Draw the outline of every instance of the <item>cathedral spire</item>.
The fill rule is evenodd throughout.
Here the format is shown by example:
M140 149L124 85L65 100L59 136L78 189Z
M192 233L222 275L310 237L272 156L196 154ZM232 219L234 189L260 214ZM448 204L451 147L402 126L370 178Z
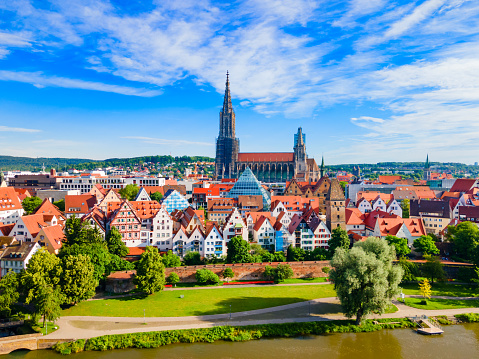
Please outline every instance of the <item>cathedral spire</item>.
M320 177L324 177L325 172L324 167L324 155L322 155L322 160L320 170Z
M232 111L233 111L231 99L230 88L229 77L229 73L227 70L226 79L225 91L223 107L223 112L224 114L229 113Z
M429 159L428 158L428 153L427 156L425 164L425 169L429 169L430 167Z

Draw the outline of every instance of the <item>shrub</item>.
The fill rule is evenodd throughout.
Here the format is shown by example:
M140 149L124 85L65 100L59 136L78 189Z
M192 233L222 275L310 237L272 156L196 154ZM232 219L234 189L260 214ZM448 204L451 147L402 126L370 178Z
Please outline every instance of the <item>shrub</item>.
M464 313L466 314L461 314L455 315L456 318L462 322L472 323L475 322L479 322L479 313Z
M169 284L174 285L179 282L180 279L178 274L174 272L173 272L167 277L166 282Z
M220 280L218 276L210 270L206 269L200 269L198 270L197 270L195 275L196 281L200 284L215 284L219 282Z
M281 282L288 278L291 278L294 274L292 269L291 268L288 264L277 264L279 265L275 268L274 268L270 266L265 266L265 268L264 275L268 278L273 279L276 283Z
M369 332L378 331L383 329L406 328L416 327L414 323L404 318L396 318L392 319L365 320L361 326L356 326L352 320L342 320L327 322L311 322L257 325L236 327L230 326L221 326L209 328L177 330L169 330L158 332L146 332L127 334L109 335L88 339L85 344L85 340L56 344L52 349L65 355L74 352L74 347L80 350L90 350L101 351L114 349L137 348L155 348L166 345L178 343L206 342L210 343L220 340L236 342L241 341L254 340L262 338L289 337L294 337L308 335L319 335L328 333Z
M328 274L330 272L331 268L329 267L323 267L322 270L323 273Z
M235 274L234 273L232 269L228 267L223 270L222 275L225 278L233 278Z

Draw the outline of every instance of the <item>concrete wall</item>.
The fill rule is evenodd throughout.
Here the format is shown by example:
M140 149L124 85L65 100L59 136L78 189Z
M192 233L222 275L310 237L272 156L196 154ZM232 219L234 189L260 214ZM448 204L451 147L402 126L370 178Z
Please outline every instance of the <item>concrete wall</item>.
M243 263L241 264L230 264L208 265L190 266L186 267L166 268L165 274L167 277L170 273L174 272L178 274L181 282L196 282L195 274L198 269L208 269L217 274L222 279L222 273L225 268L230 267L233 271L235 275L233 280L262 280L267 279L263 276L265 266L268 265L275 267L280 263ZM290 262L282 263L290 265L294 273L294 278L328 277L322 270L323 267L329 267L329 261L309 261L307 262Z

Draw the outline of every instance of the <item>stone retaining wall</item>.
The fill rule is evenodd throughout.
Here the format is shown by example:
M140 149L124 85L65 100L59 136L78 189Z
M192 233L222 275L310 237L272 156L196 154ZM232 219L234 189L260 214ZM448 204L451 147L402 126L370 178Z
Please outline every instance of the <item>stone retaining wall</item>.
M266 279L264 276L264 269L267 265L275 267L280 263L276 262L272 263L252 263L230 264L206 265L190 266L170 268L166 268L165 272L166 276L173 272L178 274L181 282L196 282L195 274L198 269L208 269L216 274L222 279L222 273L225 268L231 268L235 275L233 280L261 280ZM322 271L322 267L329 267L329 261L309 261L305 262L286 262L280 264L289 264L294 273L294 278L302 278L327 277L327 274Z

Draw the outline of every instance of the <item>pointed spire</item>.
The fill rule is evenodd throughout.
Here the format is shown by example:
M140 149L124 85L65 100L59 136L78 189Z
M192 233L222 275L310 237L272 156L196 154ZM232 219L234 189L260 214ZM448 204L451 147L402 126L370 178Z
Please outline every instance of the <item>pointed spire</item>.
M229 73L227 70L226 79L225 92L223 108L223 113L227 113L232 111L232 107L230 90L229 77Z
M298 129L298 140L297 144L298 146L302 146L304 145L302 129L300 126Z
M429 159L428 158L428 153L427 156L425 164L425 169L429 169L430 167Z

